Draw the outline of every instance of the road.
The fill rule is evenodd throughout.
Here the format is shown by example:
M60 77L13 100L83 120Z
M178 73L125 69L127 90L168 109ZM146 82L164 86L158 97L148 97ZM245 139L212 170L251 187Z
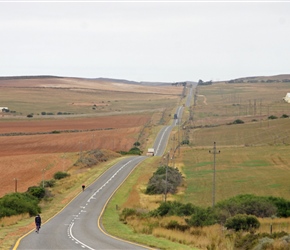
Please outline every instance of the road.
M104 209L107 203L113 194L139 163L146 159L146 156L133 156L122 160L113 166L104 173L92 184L83 191L59 213L44 224L38 234L32 231L18 240L12 250L21 249L29 250L36 249L91 249L89 250L98 249L150 249L149 247L141 245L115 238L107 234L102 226L101 217ZM178 107L176 111L178 119L173 120L172 125L164 127L158 134L154 144L155 152L155 156L163 156L172 128L177 125L181 118L184 107Z
M106 234L103 228L100 219L103 209L110 198L115 191L130 174L137 165L147 157L144 156L134 156L122 160L109 169L90 186L88 187L70 203L58 214L42 226L38 235L33 231L23 238L17 247L17 242L13 249L92 249L149 249L148 247L139 245L114 238Z

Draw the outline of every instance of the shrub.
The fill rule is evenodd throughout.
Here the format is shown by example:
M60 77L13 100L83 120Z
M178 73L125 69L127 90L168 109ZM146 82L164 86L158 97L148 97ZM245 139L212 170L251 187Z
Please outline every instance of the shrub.
M41 182L41 186L43 184L45 188L46 187L54 187L55 185L55 181L56 183L55 179L50 179L52 180L44 180L43 183Z
M254 215L258 217L270 217L276 214L277 210L277 206L269 198L265 197L261 197L249 194L245 194L243 195L239 195L231 198L227 200L222 201L216 204L215 209L216 214L219 222L224 223L228 217L238 214L249 214Z
M33 114L28 114L27 116L28 118L32 118L33 116Z
M232 123L235 124L243 124L245 122L239 119L236 120Z
M158 208L154 210L152 210L149 214L149 216L153 216L153 217L170 215L183 216L189 216L191 215L200 208L190 203L185 204L175 201L169 201L167 202L162 202Z
M166 189L168 193L172 193L172 194L176 192L178 186L181 184L182 180L182 176L178 169L166 166L160 166L156 171L150 179L147 185L147 187L145 193L148 194L160 194L165 193ZM167 170L167 184L166 181L166 168Z
M184 140L180 143L183 145L187 144L188 145L189 144L189 140L187 139Z
M286 114L284 114L280 117L283 118L288 118L290 117Z
M128 152L124 151L122 151L118 152L123 155L131 154L136 155L141 155L142 153L142 152L138 147L135 147L131 148Z
M0 199L0 218L7 216L17 215L18 214L29 213L30 216L33 216L39 213L40 213L41 209L38 205L39 200L37 198L26 192L27 193L14 193L8 194L1 198Z
M277 116L272 115L267 118L269 119L277 119Z
M61 179L65 178L69 176L70 176L67 172L63 172L59 171L60 172L56 172L54 175L54 179L58 180Z
M120 214L119 218L121 221L125 221L127 217L131 216L136 214L136 210L132 208L125 208L121 211L123 212Z
M135 147L139 147L141 145L140 142L136 141L138 142L136 142L133 144Z
M205 208L197 208L195 212L190 218L191 219L186 219L187 224L190 226L201 227L215 224L216 222L213 211L211 208L203 209Z
M277 210L276 215L279 217L290 217L290 201L285 200L284 198L276 197L269 196L268 198L267 196L267 200L272 203L272 204L276 206Z
M44 198L45 194L45 189L43 187L37 186L32 186L28 188L27 193L28 193L37 198L40 199Z
M228 218L225 224L225 228L226 227L229 229L235 229L233 230L238 231L242 230L247 231L251 229L256 229L260 227L260 223L257 218L256 216L251 215L239 214L235 215L235 216Z

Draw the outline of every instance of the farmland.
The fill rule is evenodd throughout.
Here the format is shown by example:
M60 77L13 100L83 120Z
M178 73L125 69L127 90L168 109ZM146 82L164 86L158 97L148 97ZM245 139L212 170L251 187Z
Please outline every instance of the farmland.
M5 79L0 80L0 98L2 105L9 108L10 112L0 114L0 153L1 185L0 196L15 191L15 180L18 180L18 191L26 191L29 186L38 185L43 178L50 179L56 171L68 171L83 151L94 149L105 149L114 151L129 150L138 139L144 142L142 146L146 148L146 137L149 130L144 129L160 122L161 117L165 114L168 119L180 96L182 88L169 86L146 86L106 81L91 80L70 78L38 77L32 79L27 78ZM30 114L31 118L26 117Z
M290 172L290 118L284 115L290 116L290 105L281 100L289 90L289 84L278 82L273 83L231 84L222 82L206 86L198 86L196 94L197 98L196 105L185 109L180 128L175 128L169 141L168 149L170 153L169 165L180 169L184 177L184 182L175 195L168 194L167 200L175 200L185 203L189 202L205 208L212 206L213 198L213 146L216 141L217 151L215 165L216 169L215 190L215 203L222 201L240 194L254 194L260 196L267 196L282 197L289 200L290 196L289 176ZM152 235L177 242L183 242L187 246L209 249L209 245L219 249L234 249L233 242L226 238L220 227L206 227L202 230L196 229L181 233L164 228L170 219L184 224L184 218L170 217L154 219L142 222L133 218L128 222L134 231L141 232L149 230ZM160 164L164 164L164 158L151 159L149 164L144 164L143 170L137 171L133 175L117 193L112 202L111 209L108 209L105 221L113 234L126 237L112 227L113 221L109 222L111 217L116 215L112 204L119 203L126 198L122 206L149 210L156 209L160 203L164 199L163 195L145 195L144 191L149 179ZM290 224L289 219L260 219L261 224L260 233L268 233L271 224L276 232L283 230L289 233ZM188 140L189 144L184 144L178 150L174 150L179 137L183 140ZM134 188L130 194L126 192L133 184ZM241 120L245 123L233 124L237 119ZM167 246L166 249L177 249L177 246ZM271 249L281 249L276 241L277 247ZM267 119L273 115L276 119ZM151 228L147 225L156 225ZM193 119L189 119L192 115Z
M1 106L7 106L17 112L10 114L3 114L0 121L1 169L6 175L3 181L5 188L1 195L14 190L14 178L19 178L19 190L24 191L30 186L39 183L43 177L42 169L45 168L45 178L49 179L57 170L76 171L72 166L82 152L94 148L101 148L116 151L129 149L138 138L141 142L142 150L151 145L160 127L170 123L176 106L180 104L181 87L165 86L137 86L133 88L129 84L106 82L106 84L78 79L34 79L33 81L25 80L25 84L20 79L9 86L9 82L0 83L0 98L6 102ZM216 156L216 202L241 194L271 195L290 199L289 182L290 158L289 154L290 136L290 118L282 115L290 115L290 105L281 100L289 90L289 83L282 82L266 83L239 83L231 84L220 82L205 86L197 86L195 105L185 108L180 127L174 127L167 149L170 153L169 165L179 168L184 177L184 182L176 195L168 195L168 200L177 200L185 203L189 202L202 207L212 206L213 164L213 154L208 151L212 149L215 141L219 152ZM162 195L149 196L144 194L145 187L152 174L160 164L164 163L164 157L152 157L141 164L115 195L103 220L110 233L126 238L131 236L120 235L122 230L113 230L126 227L115 223L119 215L114 208L116 203L121 209L127 207L141 208L146 210L156 208L163 199ZM199 245L202 249L209 245L211 237L222 242L222 237L219 233L220 228L208 229L210 237L193 237L191 233L179 235L158 227L152 230L152 234L163 239L173 239L177 242L186 242L193 247ZM133 220L131 226L141 232L145 230L140 222ZM175 150L179 140L188 140L188 143ZM165 242L166 249L179 249L176 245ZM147 240L143 235L140 240L155 241L149 235ZM27 114L33 114L33 118L27 118ZM244 122L235 124L236 119ZM270 115L276 119L267 119ZM161 220L160 224L168 223ZM156 225L160 222L152 221Z
M270 195L282 197L290 199L288 178L290 170L290 157L289 153L290 137L290 114L290 105L282 100L289 88L289 83L278 83L232 84L220 83L210 86L199 87L196 105L193 109L193 120L188 122L183 132L183 137L189 140L189 145L182 147L179 163L186 177L186 188L185 193L181 200L189 200L197 205L210 206L212 202L213 155L209 150L213 151L214 142L216 142L217 150L221 152L216 155L216 202L220 201L236 195L249 193L263 196ZM242 120L243 124L234 124L234 120ZM269 115L278 119L268 119ZM205 104L204 97L207 100ZM283 118L283 114L287 116Z

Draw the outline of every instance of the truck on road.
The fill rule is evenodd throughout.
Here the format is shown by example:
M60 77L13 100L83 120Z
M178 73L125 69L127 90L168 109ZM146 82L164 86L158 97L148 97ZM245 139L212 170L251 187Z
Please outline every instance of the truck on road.
M147 154L145 155L150 156L154 156L154 148L148 148Z

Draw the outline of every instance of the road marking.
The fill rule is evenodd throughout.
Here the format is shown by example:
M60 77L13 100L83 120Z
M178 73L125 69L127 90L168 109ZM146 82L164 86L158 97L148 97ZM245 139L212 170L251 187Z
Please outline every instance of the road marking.
M162 141L162 139L164 136L166 132L170 127L169 125L164 131L160 139L159 143L157 147L156 154L158 154L158 151Z
M72 233L72 229L74 225L74 223L72 223L69 229L69 232L71 236L77 244L81 244L83 248L87 248L92 250L96 250L93 248L92 248L85 244L80 241L74 237Z

